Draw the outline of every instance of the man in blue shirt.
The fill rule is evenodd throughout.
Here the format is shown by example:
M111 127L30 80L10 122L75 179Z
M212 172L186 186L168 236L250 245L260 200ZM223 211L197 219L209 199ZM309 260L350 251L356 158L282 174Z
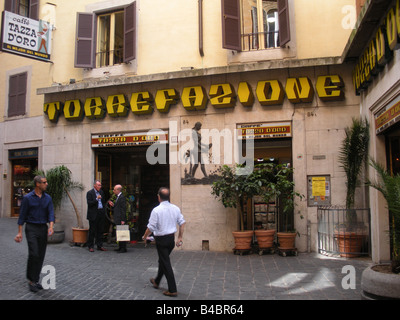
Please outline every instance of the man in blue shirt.
M29 287L32 292L36 292L43 288L39 281L39 279L45 256L47 244L47 235L52 235L55 218L53 204L50 196L44 192L47 188L47 178L40 176L35 176L34 181L35 189L24 197L22 201L18 222L18 233L14 240L17 242L21 242L23 225L26 224L25 231L28 247L27 277L29 281Z
M182 245L182 239L185 222L184 218L179 208L169 202L170 193L168 188L163 187L159 189L158 195L159 205L152 210L144 236L142 238L144 241L152 232L156 242L156 246L159 258L158 272L156 278L149 279L154 288L158 288L160 282L163 276L165 275L168 285L168 291L164 291L163 294L172 297L177 297L177 289L173 271L169 256L174 247L174 234L176 233L177 229L176 225L179 224L179 230L177 242L177 246Z

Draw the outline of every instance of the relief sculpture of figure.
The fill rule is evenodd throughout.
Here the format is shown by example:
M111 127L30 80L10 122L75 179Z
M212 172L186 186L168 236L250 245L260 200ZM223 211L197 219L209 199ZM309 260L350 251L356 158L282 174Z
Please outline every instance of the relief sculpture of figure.
M193 148L190 152L191 160L191 167L190 172L189 174L194 178L197 169L200 163L200 167L204 177L207 177L207 174L205 168L204 162L202 157L202 153L208 153L209 149L211 148L212 144L207 145L201 142L201 135L200 130L202 125L200 122L196 122L194 127L192 129ZM192 164L192 160L193 162L193 167Z

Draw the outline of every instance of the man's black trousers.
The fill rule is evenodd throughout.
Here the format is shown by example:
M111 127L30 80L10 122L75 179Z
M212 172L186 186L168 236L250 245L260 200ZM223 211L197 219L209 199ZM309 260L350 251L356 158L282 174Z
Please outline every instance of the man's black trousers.
M154 281L159 284L164 274L168 284L168 291L172 293L177 292L176 284L174 275L169 256L172 251L174 247L174 234L171 234L163 236L155 236L156 246L159 258L158 274Z
M28 245L28 254L27 273L27 277L31 282L35 283L39 282L40 275L44 260L46 251L47 243L47 236L48 228L47 224L40 224L26 223L25 230L26 237Z
M88 238L87 245L90 249L94 247L94 243L95 241L98 248L99 248L103 246L103 234L105 222L105 213L104 209L98 209L98 211L95 219L93 220L89 220L89 233Z

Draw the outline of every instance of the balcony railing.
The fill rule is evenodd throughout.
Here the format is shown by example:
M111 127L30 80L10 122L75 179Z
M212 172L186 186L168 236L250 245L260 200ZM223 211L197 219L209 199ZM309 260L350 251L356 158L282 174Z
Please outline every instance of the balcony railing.
M252 33L242 34L242 51L251 51L262 50L270 48L276 48L280 47L279 40L279 31L274 31L270 32L264 32Z

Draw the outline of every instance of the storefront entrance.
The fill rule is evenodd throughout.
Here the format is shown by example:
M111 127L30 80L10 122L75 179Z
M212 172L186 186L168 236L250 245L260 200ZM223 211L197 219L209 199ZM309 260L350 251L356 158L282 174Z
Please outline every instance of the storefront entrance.
M292 215L286 222L282 217L281 208L279 205L279 199L276 199L268 204L263 202L262 197L254 197L253 199L249 199L244 207L245 219L245 229L250 230L254 230L263 228L266 229L284 230L284 224L287 224L290 229L294 223ZM266 163L284 164L290 166L292 165L292 138L280 138L278 139L259 139L254 141L254 165ZM242 147L242 151L247 148Z
M102 188L107 197L111 197L113 186L120 183L126 190L127 196L130 202L131 212L134 221L134 240L140 240L145 231L151 211L158 203L157 192L160 187L169 187L169 165L165 164L161 164L149 165L146 159L146 154L147 146L133 146L135 147L112 148L100 148L96 149L96 162L95 175L102 183ZM109 232L111 223L108 221L106 228Z
M25 149L9 150L9 160L11 163L12 170L11 201L11 217L19 217L20 207L22 202L22 198L28 193L34 189L33 181L34 175L34 171L38 169L38 148L33 148L29 149Z

